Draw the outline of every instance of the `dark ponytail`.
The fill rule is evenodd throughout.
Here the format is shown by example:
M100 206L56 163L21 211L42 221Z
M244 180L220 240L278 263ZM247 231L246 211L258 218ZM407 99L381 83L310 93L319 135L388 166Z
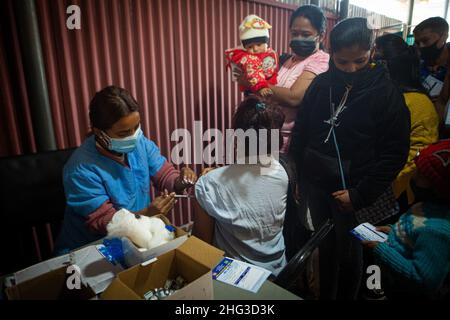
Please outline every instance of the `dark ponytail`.
M403 92L409 92L413 91L426 93L426 91L422 85L420 77L420 58L416 48L407 44L400 36L392 34L388 34L378 37L375 41L377 51L381 53L380 58L386 61L391 79L398 85Z

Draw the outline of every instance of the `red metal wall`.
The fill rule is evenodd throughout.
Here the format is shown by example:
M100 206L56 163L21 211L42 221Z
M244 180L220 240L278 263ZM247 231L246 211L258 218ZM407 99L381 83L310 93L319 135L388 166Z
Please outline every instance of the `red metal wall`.
M223 130L229 127L233 112L240 99L236 84L231 82L229 73L225 69L223 54L225 49L238 45L238 25L247 14L255 13L272 23L271 46L280 53L288 51L288 21L294 7L267 0L252 1L236 0L74 0L67 1L36 0L36 4L56 139L58 148L66 148L80 145L89 129L88 114L88 104L95 92L108 85L114 84L128 89L137 99L141 105L142 126L145 134L159 146L163 155L170 157L170 150L176 143L170 141L171 132L178 128L186 128L192 132L194 119L203 121L203 129L216 128ZM7 40L0 32L0 104L0 129L10 135L0 137L0 156L36 151L34 141L24 74L21 62L21 50L17 38L14 15L11 8L12 0L7 0L8 19L2 23L9 31ZM66 25L66 8L73 3L81 7L81 30L67 30ZM191 221L191 206L179 204L176 212L185 212L174 216L176 225ZM12 46L14 54L7 57L5 50L5 42Z

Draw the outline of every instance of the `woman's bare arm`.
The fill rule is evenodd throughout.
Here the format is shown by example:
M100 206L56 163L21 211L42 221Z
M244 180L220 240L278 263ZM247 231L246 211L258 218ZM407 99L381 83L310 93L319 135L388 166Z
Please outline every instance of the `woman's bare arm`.
M317 75L313 73L308 71L304 71L300 76L294 83L290 88L286 88L274 86L269 86L273 92L273 96L278 102L284 106L295 108L302 102L304 96L306 91L313 80Z

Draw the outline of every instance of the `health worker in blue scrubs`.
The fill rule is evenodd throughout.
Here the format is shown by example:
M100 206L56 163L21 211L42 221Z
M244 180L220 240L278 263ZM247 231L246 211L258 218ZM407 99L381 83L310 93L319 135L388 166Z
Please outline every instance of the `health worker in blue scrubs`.
M190 168L184 167L179 171L162 155L156 144L143 135L138 103L127 90L112 85L96 93L89 106L89 115L93 134L86 139L78 149L76 149L64 168L63 180L67 204L62 230L56 244L56 253L61 254L100 239L107 234L107 226L117 211L124 208L135 214L149 216L168 213L176 203L175 196L195 184L197 176ZM150 182L163 194L152 200L150 196Z

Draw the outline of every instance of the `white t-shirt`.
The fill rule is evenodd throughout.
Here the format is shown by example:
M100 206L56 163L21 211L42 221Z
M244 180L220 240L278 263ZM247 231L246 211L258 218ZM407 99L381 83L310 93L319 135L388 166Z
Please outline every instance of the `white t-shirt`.
M199 179L195 187L196 198L203 209L215 220L214 245L225 251L228 256L263 267L277 275L286 264L284 239L282 233L286 207L288 183L287 173L278 161L272 158L272 164L269 168L259 164L252 165L236 164L225 166L214 170Z

